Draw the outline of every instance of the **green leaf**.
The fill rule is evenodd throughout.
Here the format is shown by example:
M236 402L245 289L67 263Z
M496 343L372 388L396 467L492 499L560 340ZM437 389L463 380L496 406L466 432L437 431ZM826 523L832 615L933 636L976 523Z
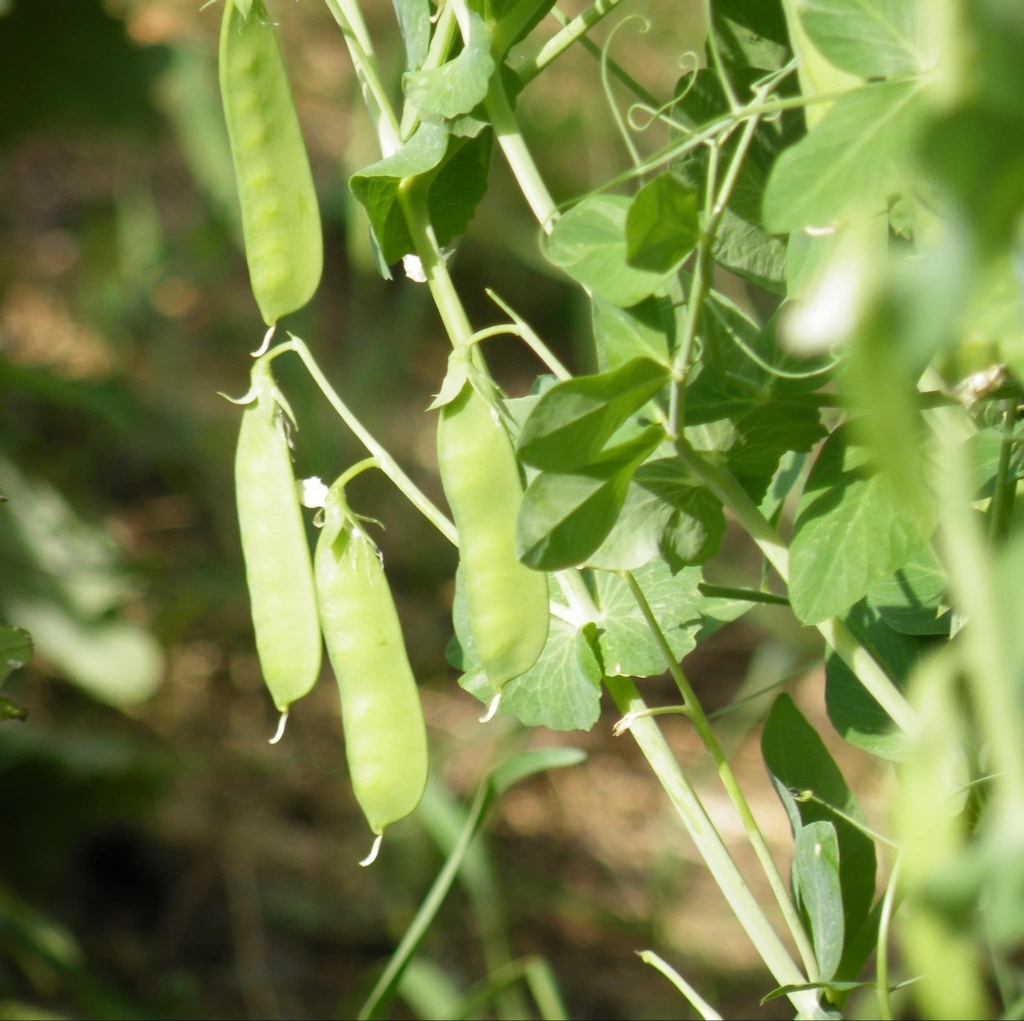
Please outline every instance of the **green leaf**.
M491 56L491 31L480 17L472 11L467 11L469 25L468 38L459 54L439 67L408 72L402 77L406 99L419 113L422 121L444 121L469 113L485 99L495 66Z
M632 267L627 260L626 223L630 202L626 197L601 194L584 199L557 220L545 246L547 258L601 300L622 307L631 307L651 295L664 281L666 274Z
M826 709L832 725L845 740L879 757L895 760L904 759L908 747L906 737L842 659L831 651L826 658ZM865 601L856 604L845 618L845 622L855 636L873 655L902 691L911 670L928 647L921 638L898 633L885 623L875 608Z
M31 658L33 650L32 636L28 632L21 628L0 624L0 687L12 673L27 664Z
M948 580L945 572L930 544L924 544L914 552L903 566L871 586L868 592L869 601L889 627L898 632L914 635L938 635L949 637L952 613L946 595Z
M493 134L489 131L474 138L454 138L439 124L423 123L405 145L392 155L356 173L350 180L351 191L366 210L384 262L391 265L415 250L398 199L398 187L404 178L428 175L432 177L428 199L431 222L439 243L443 246L465 231L486 188Z
M711 250L712 258L720 265L758 287L776 294L785 294L786 245L781 239L764 231L758 224L742 217L730 205L724 210Z
M596 375L582 376L559 383L544 393L523 425L517 441L517 454L524 463L544 470L571 472L595 460L606 443L627 419L646 405L668 382L670 374L666 366L647 359L638 358L614 370Z
M781 0L763 0L753 4L745 0L716 0L712 10L713 25L720 52L727 65L743 71L750 67L776 71L784 66L791 57Z
M867 450L853 441L848 428L840 427L827 439L810 474L801 501L791 546L789 594L794 614L805 624L817 624L841 613L865 596L873 585L909 562L912 556L929 537L933 522L922 520L917 513L897 500L888 474L873 470Z
M626 220L627 262L637 268L666 274L677 268L694 249L701 233L698 213L696 189L689 187L667 170L660 174L641 188L630 204Z
M354 195L365 208L385 262L395 263L412 250L412 245L398 201L398 185L404 178L420 176L438 167L445 156L448 144L448 134L442 126L424 122L406 143L394 153L354 174L349 183Z
M811 227L828 228L847 220L885 212L891 196L905 187L909 160L921 111L921 86L915 82L893 81L869 84L840 97L813 131L800 142L784 151L774 165L764 194L763 225L770 233L783 233Z
M916 19L917 5L913 0L797 0L797 9L804 28L814 45L828 61L843 71L864 78L883 78L914 74L923 66L924 60L919 48Z
M605 676L649 677L665 673L668 665L626 583L616 574L599 571L595 573L596 603L600 612L596 619L597 641ZM677 660L682 660L696 645L695 636L701 625L700 611L704 600L697 588L700 578L700 570L692 569L673 574L664 564L654 563L633 572L634 578L648 602Z
M555 571L582 564L597 550L615 523L626 497L630 481L635 470L659 445L663 437L661 427L651 427L638 437L605 453L601 460L573 473L540 472L526 489L520 511L517 537L518 555L523 563L537 570Z
M543 726L553 730L590 730L599 717L602 673L585 626L568 622L560 615L551 618L547 641L536 663L525 673L507 683L502 690L499 711L517 718L526 726ZM461 568L456 570L456 584L452 615L456 637L445 652L449 662L464 673L458 680L461 687L486 705L494 698L494 692L478 659L470 625ZM551 597L561 603L561 591L552 579L550 586Z
M586 760L587 754L581 749L561 746L536 749L520 753L495 767L487 779L497 796L502 796L515 784L536 774L558 768L565 768L579 764Z
M844 943L844 917L840 879L840 858L838 841L834 825L828 821L822 820L805 825L796 833L792 874L794 896L808 922L822 981L827 982L836 972L841 962Z
M590 566L605 570L634 570L660 556L672 571L705 562L718 552L725 530L725 518L721 502L706 489L695 484L677 458L664 458L643 464L634 475L618 519L605 541L588 560Z
M593 327L599 362L602 371L614 369L636 358L647 358L662 363L668 363L670 349L675 343L675 318L669 300L652 296L629 309L624 309L596 299L592 301Z
M420 68L428 54L431 28L429 0L393 0L395 10L406 53L406 71L414 71Z
M858 936L871 911L877 864L873 841L848 818L863 824L864 816L857 801L818 734L799 711L789 696L783 693L777 698L765 723L762 738L762 752L771 780L787 814L796 840L802 828L824 821L834 826L839 852L839 875L844 935L842 944L860 956ZM863 961L845 959L834 972L842 980L855 977Z

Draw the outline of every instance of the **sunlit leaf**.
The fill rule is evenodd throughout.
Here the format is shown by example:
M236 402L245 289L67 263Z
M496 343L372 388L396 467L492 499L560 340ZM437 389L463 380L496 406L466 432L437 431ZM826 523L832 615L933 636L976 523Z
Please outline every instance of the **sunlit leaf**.
M882 78L911 74L919 70L923 60L917 37L916 15L919 5L912 0L797 0L797 9L804 28L815 47L837 68L862 78Z
M578 377L559 383L544 393L523 425L517 441L517 454L524 463L544 470L571 472L594 460L610 438L629 417L638 411L667 384L670 373L665 366L647 359L636 359L618 368L602 374Z
M700 235L696 189L689 187L669 172L663 172L641 188L629 206L626 222L627 262L637 268L663 273L673 270L692 252Z
M472 11L467 11L469 30L465 45L458 55L439 67L407 72L403 80L406 99L418 112L423 121L450 119L468 113L484 100L495 66L490 53L491 33L484 21Z
M843 612L864 596L873 585L906 564L930 534L929 523L897 500L889 475L875 470L865 449L850 441L849 429L837 429L826 442L810 474L802 498L791 547L789 594L794 613L803 623L818 623Z
M627 257L626 224L630 200L622 196L601 194L585 199L567 212L557 221L546 242L546 254L550 261L587 288L599 299L621 307L633 306L653 293L665 279L666 274L637 268L629 264Z
M596 599L600 614L597 620L597 641L605 674L611 676L648 677L664 673L668 665L634 597L623 579L616 574L600 571L595 573ZM680 660L696 646L695 635L701 624L700 611L703 601L697 587L700 580L700 571L693 569L672 574L664 564L653 563L632 573L648 603L676 659Z
M920 84L899 80L869 84L840 97L822 120L803 140L783 152L774 165L764 194L763 224L773 234L808 228L831 228L850 218L884 213L892 196L906 186L911 150L921 114Z
M519 516L518 537L518 554L523 563L538 570L554 571L581 564L600 546L616 521L626 497L630 481L635 470L656 448L662 440L661 428L653 427L635 439L602 455L602 460L571 473L541 472L532 480L525 493Z

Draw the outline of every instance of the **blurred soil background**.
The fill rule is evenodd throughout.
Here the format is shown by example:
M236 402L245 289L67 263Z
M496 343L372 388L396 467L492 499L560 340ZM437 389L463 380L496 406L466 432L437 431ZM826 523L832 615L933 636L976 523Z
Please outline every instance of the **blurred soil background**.
M268 746L277 721L255 659L233 501L232 465L239 410L218 394L242 395L263 328L249 290L215 72L220 5L200 10L197 0L1 0L0 30L0 494L0 620L32 631L37 654L3 689L30 716L0 724L0 1017L249 1018L351 1016L438 872L438 836L492 765L521 748L570 743L588 751L587 763L522 783L501 804L484 839L512 952L548 960L573 1018L690 1017L686 1002L634 952L655 948L729 1016L788 1017L786 1000L757 1005L771 985L629 737L612 738L613 706L589 734L528 733L507 718L479 725L480 709L445 664L455 555L383 478L362 475L350 493L355 508L382 521L385 557L425 702L436 778L424 810L390 830L379 862L360 869L371 836L348 789L335 685L330 674L293 711L284 741ZM277 2L275 8L325 215L326 268L316 301L283 324L304 338L344 399L432 497L439 500L430 401L443 376L447 347L425 289L400 278L387 284L374 272L365 221L347 191L347 175L376 158L345 49L325 4ZM539 257L536 226L497 157L494 183L455 261L456 281L478 326L499 318L483 289L495 288L577 372L591 369L585 308ZM590 55L567 53L519 99L527 132L558 201L570 199L629 165ZM690 676L712 710L817 658L785 615L767 610L721 632L686 661ZM432 1016L449 982L465 991L485 977L477 910L457 885L427 941L396 1016ZM655 32L627 20L612 50L656 94L669 96L686 50L701 48L698 3L627 0L620 15L650 13ZM274 364L301 424L298 473L332 479L363 453L292 358ZM756 740L763 699L723 719L725 738L781 862L788 856L788 827L765 778ZM759 889L734 818L684 721L667 718L664 728ZM540 367L510 339L489 342L489 359L510 395L524 394ZM370 0L366 14L395 80L400 70L390 3ZM759 568L752 551L733 537L718 580L750 579ZM796 675L791 689L814 722L824 719L817 669ZM833 742L855 790L871 767ZM667 681L642 682L652 704L674 701Z

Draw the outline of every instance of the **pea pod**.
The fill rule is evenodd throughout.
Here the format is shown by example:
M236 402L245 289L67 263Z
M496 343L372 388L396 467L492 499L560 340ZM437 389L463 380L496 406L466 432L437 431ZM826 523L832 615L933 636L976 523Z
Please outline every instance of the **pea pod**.
M264 678L278 711L285 713L291 703L309 692L319 675L322 648L309 547L294 478L283 415L291 413L277 388L266 359L253 363L250 402L243 413L235 459L236 500L257 651Z
M226 0L221 30L219 65L221 93L236 175L246 253L253 293L266 325L306 304L317 288L322 271L322 232L315 188L280 49L272 23L261 0L251 0L247 16L242 14L234 0Z
M324 506L324 522L313 559L321 625L330 660L339 686L347 758L354 794L372 830L379 838L385 827L411 813L421 800L427 779L428 765L426 731L417 687L407 655L397 613L376 546L346 503L342 478L328 490Z
M521 565L516 555L516 525L523 492L511 440L488 400L467 380L453 400L442 406L438 428L438 458L442 484L456 523L471 630L476 651L492 688L498 692L506 682L526 672L536 662L546 642L549 623L549 604L546 575Z

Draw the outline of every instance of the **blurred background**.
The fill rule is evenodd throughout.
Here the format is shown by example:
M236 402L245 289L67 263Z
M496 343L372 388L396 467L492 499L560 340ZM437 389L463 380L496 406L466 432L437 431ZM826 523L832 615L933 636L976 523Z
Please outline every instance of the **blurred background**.
M242 395L263 327L249 289L216 75L220 5L200 9L197 0L0 0L0 495L0 621L32 632L35 656L4 685L4 695L29 711L27 720L0 722L0 1018L350 1017L417 907L443 859L439 848L486 770L516 749L565 742L588 750L587 764L526 782L503 801L483 842L497 882L491 906L513 953L548 959L573 1018L687 1017L685 1002L633 952L657 948L725 1012L787 1017L786 1001L756 1007L770 986L629 739L611 739L612 706L590 734L527 733L507 718L479 726L480 704L461 691L446 661L455 554L376 472L362 475L349 494L355 508L382 521L385 558L425 703L436 779L422 811L390 830L379 862L359 869L371 836L348 789L336 691L330 673L293 711L284 741L268 746L277 721L255 658L233 502L232 463L239 410L218 394ZM326 268L316 300L283 324L305 339L342 397L435 500L434 417L424 413L444 374L447 345L424 287L375 274L364 219L347 191L347 175L377 158L342 41L325 4L280 2L274 6L325 217ZM453 267L476 326L498 320L484 289L495 288L577 372L591 369L587 308L539 257L536 226L497 159L493 183ZM580 49L563 57L519 99L528 138L559 202L576 196L629 165L591 57ZM815 655L769 610L702 645L687 664L710 709ZM435 1016L452 986L464 990L484 978L481 905L456 887L392 1016ZM669 96L686 50L702 48L698 4L628 0L622 14L651 12L658 31L643 36L638 20L623 25L613 52L656 95ZM300 421L297 473L332 479L363 454L294 359L274 366ZM728 737L757 812L783 855L789 834L769 791L750 728L761 708L730 717ZM524 394L540 367L510 339L489 342L489 360L510 395ZM735 836L708 769L681 721L667 721L666 733L706 790L709 810ZM394 81L402 71L389 2L367 0L367 17ZM800 682L805 712L823 717L814 674ZM718 570L742 575L752 553L736 544ZM652 703L673 701L668 685L644 681Z

